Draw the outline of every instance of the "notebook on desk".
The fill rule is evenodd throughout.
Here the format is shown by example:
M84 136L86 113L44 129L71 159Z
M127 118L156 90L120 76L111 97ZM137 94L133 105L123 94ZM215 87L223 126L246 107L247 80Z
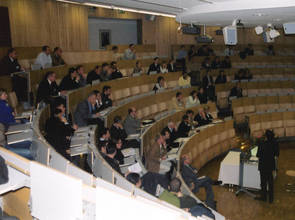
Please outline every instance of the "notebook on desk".
M70 148L79 146L83 145L87 145L88 143L88 138L82 137L78 137L80 138L75 138L71 139L71 142L70 147L72 147Z
M31 130L26 131L28 132L23 132L15 134L7 135L7 143L8 145L22 142L27 141L32 141L33 135L33 131Z

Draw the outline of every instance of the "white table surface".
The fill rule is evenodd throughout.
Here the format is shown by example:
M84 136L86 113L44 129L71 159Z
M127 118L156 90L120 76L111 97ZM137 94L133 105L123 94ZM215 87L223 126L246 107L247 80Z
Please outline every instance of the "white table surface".
M224 185L225 184L228 184L239 185L239 176L240 156L240 152L238 152L230 151L221 163L220 166L219 176L218 180L222 181Z

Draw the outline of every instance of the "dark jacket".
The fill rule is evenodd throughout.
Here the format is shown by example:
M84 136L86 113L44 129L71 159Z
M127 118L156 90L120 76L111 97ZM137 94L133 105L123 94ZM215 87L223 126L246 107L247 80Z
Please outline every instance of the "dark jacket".
M110 166L120 174L123 175L120 169L119 162L115 159L108 157L110 156L104 155L104 159L107 161Z
M116 128L113 124L110 129L110 134L113 140L114 139L121 139L123 141L126 139L127 135L125 130L124 129Z
M72 136L74 132L74 130L69 124L67 125L62 122L59 118L53 116L47 120L45 125L46 137L47 141L54 147L56 151L62 155L67 158L69 158L69 156L66 152L67 148L68 150L70 146L70 139L66 138Z
M207 117L205 118L201 117L201 115L199 114L197 114L194 119L194 121L197 121L198 122L198 126L202 126L206 125L210 123L209 119Z
M227 69L232 67L231 61L230 60L226 61L228 60L223 60L221 64L221 68Z
M69 74L65 76L62 80L59 87L60 87L61 90L67 90L65 91L72 90L76 89L80 87L78 82L76 82L74 78L73 80Z
M113 71L115 72L112 72L111 76L111 80L118 79L118 78L122 78L123 76L121 72L117 70Z
M174 63L173 65L169 63L167 66L168 72L176 72L176 69Z
M20 64L19 64L17 59L14 59L12 62L11 59L7 56L3 57L3 58L0 63L0 76L8 75L12 73L21 71L21 67Z
M185 122L183 121L179 124L178 129L178 137L188 137L189 132L191 128L192 127Z
M242 90L242 88L237 88L236 86L231 89L229 97L235 97L233 96L239 97L237 98L243 97Z
M202 80L202 84L204 88L208 88L209 86L209 84L210 82L212 87L214 84L213 77L210 75L206 76L208 75L205 75Z
M87 84L92 84L92 81L98 80L102 81L102 79L100 75L96 74L95 70L93 70L89 72L87 76Z
M108 95L103 94L101 95L103 106L104 109L112 106L113 105L112 101L109 97Z
M199 93L197 95L200 102L200 104L206 104L208 100L206 93L204 92L203 94Z
M37 100L36 98L37 103L43 101L48 104L49 103L51 102L52 98L52 97L57 96L60 90L58 86L55 81L50 84L49 83L47 79L45 79L41 81L38 87L37 94Z
M183 164L181 168L181 174L184 181L187 185L188 186L190 187L192 182L193 183L194 183L198 181L197 169L189 165L185 165Z
M227 82L227 77L228 76L224 75L219 74L216 79L215 82L215 84L223 84Z
M279 156L279 148L278 144L276 140L272 140L274 141L264 141L258 145L258 149L257 156L259 159L258 170L263 172L264 171L271 171L275 170L275 156Z
M52 66L66 65L65 64L65 62L62 57L55 54L54 54L50 57L52 57Z
M152 63L149 67L147 74L148 74L149 76L150 72L155 72L160 73L160 64L157 64L157 65L154 63Z
M164 175L156 173L148 172L142 176L142 187L144 190L145 191L155 196L156 194L156 190L158 185L159 185L165 189L168 189L169 182L168 178Z

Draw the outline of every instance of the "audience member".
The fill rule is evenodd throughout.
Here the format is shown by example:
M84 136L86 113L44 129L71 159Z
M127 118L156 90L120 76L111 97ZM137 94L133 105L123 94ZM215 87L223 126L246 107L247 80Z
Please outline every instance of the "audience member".
M160 194L159 199L164 201L176 207L180 208L180 201L179 197L183 195L182 194L180 191L181 185L181 180L176 177L170 181L168 188L170 190L165 190Z
M228 69L232 67L231 61L229 57L230 56L226 56L222 62L221 64L221 68L226 69Z
M250 69L246 68L245 68L243 72L243 79L247 80L251 80L253 77L250 71Z
M175 99L174 97L172 101L173 107L172 105L173 109L180 111L178 110L184 110L185 108L185 102L183 96L181 92L177 92L176 95Z
M100 92L98 90L94 90L93 93L95 93L96 97L96 101L95 105L94 110L93 112L96 113L100 112L105 109L104 105L103 104Z
M213 122L213 117L210 112L210 107L209 106L205 106L204 109L205 114L207 119L209 123Z
M233 56L234 54L234 50L232 46L230 45L226 46L226 47L224 51L224 55L227 56Z
M207 70L211 68L210 60L209 56L208 58L207 56L201 64L202 68L206 69Z
M209 56L209 52L206 46L207 45L203 45L198 49L197 54L199 56Z
M122 152L121 151L122 147L123 149L123 143L121 139L112 139L112 145L114 145L117 151L116 156L115 154L115 159L119 162L120 166L122 164L124 164L124 156Z
M40 65L43 69L48 68L52 66L52 59L50 54L51 52L49 46L43 46L42 48L42 52L38 55L35 61L35 65L36 64Z
M227 75L226 77L225 72L222 68L220 71L219 69L219 73L217 77L216 76L215 84L225 84L227 81Z
M100 142L109 142L111 137L109 129L104 127L105 128L100 129L98 133L97 132L98 141L97 139L98 144Z
M8 96L6 90L5 90L1 88L0 91L0 123L4 125L6 129L7 129L9 125L13 124L16 122L14 116L14 111L8 104Z
M167 146L163 136L161 135L156 135L155 141L150 145L150 149L147 151L146 156L146 169L150 172L163 174L167 174L170 171L171 167L171 162L167 160Z
M169 139L166 140L167 145L170 147L175 148L173 147L178 147L179 145L180 144L173 142L178 138L178 134L176 126L174 122L170 121L169 121L167 125L163 130L164 131L170 132L169 133Z
M170 60L169 61L169 62L167 66L168 72L176 72L175 63L174 65L174 60L172 59Z
M63 58L62 57L62 49L59 47L55 47L52 55L52 65L55 66L64 65L66 64Z
M122 55L118 53L118 46L113 46L112 49L113 54L112 55L112 60L117 61L121 60L122 59Z
M143 70L142 65L140 61L136 61L136 65L134 69L133 70L133 74L138 75L139 75L143 74Z
M160 72L163 73L168 73L167 63L164 61L163 61L161 66L160 67Z
M185 71L186 67L186 63L187 51L185 50L185 46L183 45L181 45L176 58L176 62L180 64L182 68L182 71Z
M100 113L96 113L95 107L96 101L96 94L95 92L91 92L86 100L83 101L78 104L74 114L74 120L76 124L80 127L87 126L91 124L98 124L100 128L101 127L105 127L102 125L104 124L102 120L98 117L100 117Z
M87 78L87 84L92 84L93 81L95 81L99 80L101 83L102 79L101 77L102 71L102 70L101 66L97 65L93 70L88 73Z
M19 72L24 70L19 63L18 63L16 50L14 48L10 48L8 51L6 56L4 56L0 62L0 76L9 75L12 73Z
M155 57L154 60L154 62L150 65L147 73L148 75L153 74L160 73L160 70L159 57Z
M243 93L240 82L237 82L239 83L235 83L237 84L232 88L230 92L229 97L236 97L238 98L243 97Z
M140 188L142 187L142 181L139 174L137 173L128 173L128 176L127 174L126 179L137 187Z
M83 87L87 85L87 73L84 73L84 67L82 65L78 65L76 69L77 73L79 77L79 83L80 87Z
M222 64L220 60L220 57L216 56L215 56L211 64L211 68L213 69L217 69L221 68L221 64Z
M239 69L238 71L234 76L234 80L239 80L237 81L243 80L244 70L245 69Z
M124 77L123 76L123 75L119 70L117 66L117 62L113 61L112 63L111 61L111 66L112 70L111 79L112 80L116 79Z
M42 101L48 104L51 102L52 102L53 98L60 95L64 95L65 93L65 91L61 91L56 83L56 76L55 72L50 71L48 72L47 72L44 78L39 84L37 91L37 93L36 102L39 103Z
M108 145L106 148L106 155L104 155L104 158L112 168L113 169L119 173L119 174L123 175L120 168L119 163L115 158L116 154L117 154L117 150L115 146L111 145Z
M219 185L223 182L218 181L214 181L210 178L206 176L199 177L198 174L198 170L195 168L191 166L192 161L190 156L188 155L183 155L181 159L181 174L183 179L185 183L189 186L193 193L197 193L198 192L200 187L204 187L206 192L206 201L205 201L208 206L214 209L216 209L216 203L214 200L214 195L212 187L212 185Z
M189 52L188 53L188 58L189 62L194 56L197 56L197 54L196 50L195 45L191 45L190 48Z
M200 71L196 70L198 71L191 71L189 74L189 75L191 78L191 86L199 86L200 84L200 73L201 75Z
M80 87L79 81L80 77L78 76L75 68L70 68L68 73L62 80L59 87L61 91L62 90L66 90L64 91L72 90L76 89Z
M112 139L116 139L117 141L119 139L123 141L124 142L127 137L127 134L122 124L122 118L119 116L115 116L113 122L113 123L110 129L110 132Z
M140 132L140 129L141 123L139 119L137 119L137 112L136 108L132 107L133 108L128 109L128 114L123 124L124 126L125 132L126 130L127 135L136 134Z
M187 87L191 86L191 78L188 74L187 72L183 71L182 76L181 75L178 81L178 85L181 87Z
M203 78L202 83L202 85L205 90L205 92L208 98L213 101L215 100L215 87L214 83L213 78L210 74L210 70L208 70L207 69L206 74Z
M197 91L195 90L193 90L190 94L190 95L187 99L186 104L186 108L189 108L200 104L200 102L197 95Z
M203 108L199 108L198 113L195 117L194 120L195 121L198 123L198 127L206 125L210 123L210 120L207 118L206 113L205 113Z
M207 95L204 90L203 87L200 87L198 91L198 94L197 95L200 102L200 104L206 104L208 102L208 98Z
M191 125L189 123L189 119L188 115L184 114L186 115L183 115L182 120L178 127L177 132L178 130L178 134L177 136L182 138L190 136L189 135L189 133L191 129Z
M108 72L110 71L110 67L108 63L103 63L102 66L102 72L101 77L103 81L108 81L109 80L108 75L109 75Z
M167 87L164 77L160 76L157 78L157 82L153 88L153 92L154 90L156 94L158 92L164 91Z
M267 48L266 53L266 55L271 56L275 56L275 51L273 45L269 45Z
M64 116L65 112L65 108L64 105L61 105L56 108L55 108L53 116L46 121L45 129L46 133L46 138L49 143L55 148L55 150L66 158L70 160L71 160L70 153L70 142L71 138L76 128L77 130L77 126L73 127L69 124L67 120Z
M136 53L135 46L134 44L130 44L128 49L125 50L124 55L124 59L127 60L132 60L136 59Z
M245 49L244 51L247 56L254 56L254 50L252 44L248 44L248 45Z
M108 141L100 141L102 142L98 141L97 146L99 153L100 151L101 156L103 156L103 158L106 154L106 149L109 143Z
M104 86L103 89L101 97L102 98L103 108L108 108L113 106L113 102L111 98L111 87L109 86Z

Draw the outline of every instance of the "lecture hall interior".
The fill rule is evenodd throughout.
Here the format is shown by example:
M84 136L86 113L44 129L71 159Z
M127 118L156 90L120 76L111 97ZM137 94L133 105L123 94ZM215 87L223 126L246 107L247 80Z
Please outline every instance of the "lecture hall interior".
M143 220L159 219L182 220L295 220L295 145L295 0L290 0L0 0L0 220L106 220L110 219Z

